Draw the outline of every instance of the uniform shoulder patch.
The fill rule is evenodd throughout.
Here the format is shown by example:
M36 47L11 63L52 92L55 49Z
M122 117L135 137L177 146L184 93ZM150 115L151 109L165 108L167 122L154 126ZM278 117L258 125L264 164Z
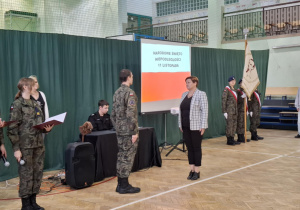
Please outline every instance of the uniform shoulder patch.
M129 95L131 96L134 96L134 93L132 92L131 91Z
M225 88L224 91L225 92L228 90Z
M129 102L130 107L131 106L134 106L135 104L135 100L133 99L132 98Z
M13 104L12 106L11 104L10 110L12 111L14 108Z

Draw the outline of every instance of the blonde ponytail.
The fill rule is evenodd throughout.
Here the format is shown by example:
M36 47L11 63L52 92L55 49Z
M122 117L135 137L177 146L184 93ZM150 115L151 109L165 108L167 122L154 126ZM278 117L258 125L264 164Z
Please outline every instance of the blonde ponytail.
M24 77L20 79L17 86L19 90L17 94L15 96L15 100L19 98L20 96L21 98L21 95L24 89L24 86L26 86L30 87L30 90L34 85L34 80L30 78L26 78Z

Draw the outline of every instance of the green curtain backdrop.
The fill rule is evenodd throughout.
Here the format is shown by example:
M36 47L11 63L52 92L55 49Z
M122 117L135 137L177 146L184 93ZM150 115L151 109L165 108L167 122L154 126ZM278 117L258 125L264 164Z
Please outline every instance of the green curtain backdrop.
M51 170L64 168L64 151L68 143L77 141L79 132L78 127L86 121L89 115L98 109L97 103L99 99L105 99L111 104L114 91L119 87L118 74L121 69L126 68L132 70L134 77L133 90L140 96L141 69L140 56L140 42L134 42L73 36L60 34L47 34L0 30L0 108L3 120L8 120L10 106L17 91L17 82L22 77L27 77L32 74L37 75L40 85L40 90L46 94L47 100L49 106L50 116L67 112L66 122L56 127L47 136L45 141L46 149L45 170ZM205 134L206 139L225 134L225 123L221 110L221 94L227 83L228 76L233 75L239 78L242 74L244 59L244 51L211 49L192 48L192 74L200 77L199 89L206 91L209 102L209 128ZM149 126L155 128L159 143L165 142L165 115L167 124L167 142L173 144L180 140L180 134L177 122L177 117L170 114L151 114L139 116L139 125L144 127ZM269 51L264 51L253 52L254 60L258 70L261 82L260 91L264 94L266 81ZM0 182L17 176L17 166L10 143L7 137L5 128L5 143L11 165L8 169L0 162Z

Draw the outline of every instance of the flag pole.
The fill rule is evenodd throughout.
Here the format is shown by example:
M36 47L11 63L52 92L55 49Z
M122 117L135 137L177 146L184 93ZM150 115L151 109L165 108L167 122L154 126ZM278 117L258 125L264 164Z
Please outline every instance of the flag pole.
M247 95L244 99L244 130L245 128L244 135L244 141L246 144L247 140L247 110L246 106L247 102ZM247 39L247 35L249 31L250 30L246 28L246 29L243 30L243 31L245 35L245 57L244 61L246 59L246 55Z

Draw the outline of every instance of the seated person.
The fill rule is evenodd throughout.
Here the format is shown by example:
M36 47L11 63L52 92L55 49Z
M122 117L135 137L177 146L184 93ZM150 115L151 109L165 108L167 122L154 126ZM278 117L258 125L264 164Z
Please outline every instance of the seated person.
M109 104L108 102L104 100L101 100L98 102L99 110L93 114L90 115L88 119L88 121L92 123L93 127L93 131L109 130L113 128L113 125L110 119L110 115L108 114L107 113L109 108Z

